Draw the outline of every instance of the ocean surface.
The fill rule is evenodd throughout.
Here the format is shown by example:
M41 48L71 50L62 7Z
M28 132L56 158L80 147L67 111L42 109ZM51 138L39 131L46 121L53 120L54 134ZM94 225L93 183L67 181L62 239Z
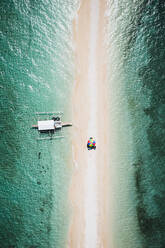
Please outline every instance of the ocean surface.
M133 1L126 0L120 1L108 1L108 9L106 15L108 19L108 24L106 35L109 61L108 66L109 70L108 74L109 92L111 105L110 112L110 121L111 127L110 138L110 142L112 149L110 149L110 158L111 162L110 167L113 180L112 197L113 201L111 218L113 227L114 247L121 248L149 248L165 248L165 200L164 196L165 190L165 121L164 117L165 109L165 72L164 68L165 64L165 2L160 0L156 1L141 1L137 0Z
M72 42L72 22L79 5L79 0L21 0L10 0L1 2L0 9L0 31L1 37L0 44L1 48L0 63L0 162L0 248L61 248L66 247L70 210L68 206L68 189L71 173L71 137L69 128L63 131L64 139L37 141L39 136L38 132L30 127L37 122L36 112L63 111L63 121L71 121L71 95L74 82L74 46ZM165 3L159 0L155 1L129 0L115 1L107 0L107 5L105 34L108 58L108 79L110 130L109 136L110 142L110 170L112 181L110 190L111 204L110 219L113 235L113 247L118 248L165 248L165 202L164 198L165 188L165 121L164 117L165 109L165 72L164 68L165 54Z
M71 148L71 141L69 128L64 130L64 139L60 139L51 141L36 141L40 134L35 130L31 129L32 124L36 124L37 120L36 112L63 111L63 121L71 121L71 100L70 102L73 80L73 75L74 67L72 37L72 20L77 8L77 1L68 0L58 1L29 1L10 0L1 2L0 9L1 52L0 63L1 70L0 75L0 131L1 135L0 152L0 247L3 248L31 248L66 247L66 239L68 227L69 210L68 207L68 187L71 170L69 167Z

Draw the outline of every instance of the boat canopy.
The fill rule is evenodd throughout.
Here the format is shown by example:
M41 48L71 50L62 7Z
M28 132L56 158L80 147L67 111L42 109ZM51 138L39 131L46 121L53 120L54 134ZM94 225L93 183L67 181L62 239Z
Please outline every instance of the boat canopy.
M43 121L38 121L38 129L39 131L54 130L55 128L54 124L54 120L47 120Z

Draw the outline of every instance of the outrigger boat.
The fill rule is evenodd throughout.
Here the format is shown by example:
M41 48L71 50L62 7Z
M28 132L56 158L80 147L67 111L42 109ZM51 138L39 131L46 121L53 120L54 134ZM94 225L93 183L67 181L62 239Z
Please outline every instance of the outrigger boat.
M32 125L33 130L34 129L39 129L37 130L41 133L47 133L50 135L47 137L41 137L36 140L46 140L59 138L63 138L65 136L57 136L53 137L53 135L56 131L60 130L64 127L72 126L72 123L63 123L61 120L61 118L62 112L37 112L36 115L39 116L47 116L47 118L45 117L44 119L46 120L39 120L37 121L37 125Z

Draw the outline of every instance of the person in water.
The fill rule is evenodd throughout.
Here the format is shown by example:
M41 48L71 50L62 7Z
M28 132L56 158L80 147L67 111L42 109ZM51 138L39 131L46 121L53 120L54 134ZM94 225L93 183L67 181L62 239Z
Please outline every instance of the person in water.
M87 143L87 147L89 151L90 150L94 149L95 151L96 147L96 143L94 139L92 138L94 137L90 137Z

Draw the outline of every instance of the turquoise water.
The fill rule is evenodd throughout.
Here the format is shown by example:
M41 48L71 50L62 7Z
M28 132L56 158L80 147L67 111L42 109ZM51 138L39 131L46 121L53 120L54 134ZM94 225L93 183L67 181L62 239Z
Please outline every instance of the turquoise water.
M69 211L67 207L68 199L68 185L70 176L69 163L69 157L71 144L69 128L64 133L65 139L55 141L36 141L38 134L36 131L31 129L31 125L36 123L36 119L35 112L50 111L54 111L59 110L64 112L63 121L71 121L71 104L69 100L72 88L73 74L73 49L71 40L72 20L74 12L77 7L77 3L72 1L63 1L62 4L58 1L2 1L0 8L1 16L0 28L1 32L1 53L0 96L1 142L0 149L1 153L0 168L0 196L1 200L0 217L0 247L17 247L21 248L26 247L44 247L65 247L67 232Z
M0 29L1 33L0 86L0 130L1 134L0 153L1 157L0 164L0 247L5 248L12 247L16 248L33 247L47 248L55 247L59 248L66 247L69 217L68 200L68 187L71 173L70 164L71 145L70 130L63 131L65 138L57 141L37 141L38 133L30 128L36 121L35 112L60 110L64 112L63 119L71 122L71 103L70 99L73 85L74 69L74 50L72 42L72 20L78 7L78 0L14 1L2 1L0 8L1 16ZM107 0L107 11L108 25L106 33L106 42L108 49L108 69L110 129L110 171L112 180L110 190L112 202L110 204L111 209L110 222L112 227L113 237L112 244L117 248L165 248L165 225L164 176L165 138L164 123L165 101L164 70L165 48L165 4L161 1L139 1L135 0L111 1Z
M111 218L115 229L113 234L115 247L142 247L163 248L165 245L165 210L164 191L165 185L164 181L165 171L164 167L165 159L165 137L163 112L165 112L165 81L164 64L165 52L164 48L165 40L164 35L165 27L164 23L165 19L165 3L162 1L108 1L109 9L107 13L109 22L107 35L108 43L109 65L109 88L110 100L113 107L110 111L110 121L112 125L110 137L113 149L110 151L111 159L111 171L114 176L113 181L113 191L118 193L113 196L114 204Z

